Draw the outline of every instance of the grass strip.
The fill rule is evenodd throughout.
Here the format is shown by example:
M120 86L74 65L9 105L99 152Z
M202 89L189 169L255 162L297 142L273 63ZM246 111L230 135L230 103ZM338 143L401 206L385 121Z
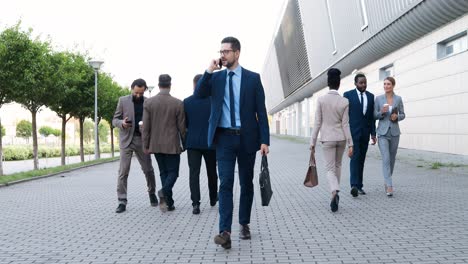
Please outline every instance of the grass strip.
M75 163L67 165L60 166L28 171L22 172L1 176L0 177L0 184L6 184L20 180L38 177L68 171L70 170L97 164L105 163L111 161L118 160L119 157L104 158L96 160L86 161L88 162Z

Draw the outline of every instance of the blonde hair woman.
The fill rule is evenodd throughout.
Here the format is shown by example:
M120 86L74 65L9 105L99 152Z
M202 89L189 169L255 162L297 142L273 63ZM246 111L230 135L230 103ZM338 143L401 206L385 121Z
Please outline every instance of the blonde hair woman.
M376 97L374 112L374 117L379 120L376 132L378 136L378 144L382 159L382 169L384 178L386 195L389 197L393 197L393 185L392 178L399 141L400 135L401 134L399 126L399 122L405 119L404 105L403 104L402 98L394 93L395 81L394 77L386 77L383 83L385 94Z

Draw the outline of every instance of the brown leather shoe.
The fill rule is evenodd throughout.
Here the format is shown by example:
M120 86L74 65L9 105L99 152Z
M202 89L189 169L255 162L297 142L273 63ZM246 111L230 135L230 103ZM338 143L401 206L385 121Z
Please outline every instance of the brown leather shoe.
M165 200L164 194L162 190L162 189L158 191L159 201L159 205L160 209L162 212L166 212L168 208L167 205L166 198Z
M231 240L230 233L226 231L223 231L223 232L215 236L214 239L215 244L220 245L225 249L230 249L231 247Z
M250 228L248 224L244 225L241 225L240 236L240 238L244 240L248 240L251 239L251 235Z

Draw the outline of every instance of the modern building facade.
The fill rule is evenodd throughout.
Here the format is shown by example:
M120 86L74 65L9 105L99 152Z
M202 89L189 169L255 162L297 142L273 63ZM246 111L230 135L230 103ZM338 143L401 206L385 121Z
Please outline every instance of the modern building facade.
M342 70L341 93L354 88L354 77L357 72L364 73L368 81L368 90L376 95L383 94L383 79L389 75L396 78L395 93L403 97L407 119L400 123L401 132L400 147L405 148L468 155L468 20L468 0L288 0L277 32L272 42L266 59L262 76L267 98L267 109L272 116L271 133L309 137L312 131L317 97L328 91L326 73L331 66Z

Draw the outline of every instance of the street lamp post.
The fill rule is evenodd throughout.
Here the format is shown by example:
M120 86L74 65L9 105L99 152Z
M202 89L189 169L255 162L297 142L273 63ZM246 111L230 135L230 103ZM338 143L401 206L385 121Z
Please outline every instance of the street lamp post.
M89 65L94 69L95 75L95 115L94 119L95 141L95 159L99 159L98 139L98 112L98 107L97 109L98 103L98 95L97 91L98 87L98 72L101 66L104 62L103 61L91 60L90 62L89 60Z
M149 96L150 98L151 96L151 94L152 90L156 87L154 86L148 86Z

